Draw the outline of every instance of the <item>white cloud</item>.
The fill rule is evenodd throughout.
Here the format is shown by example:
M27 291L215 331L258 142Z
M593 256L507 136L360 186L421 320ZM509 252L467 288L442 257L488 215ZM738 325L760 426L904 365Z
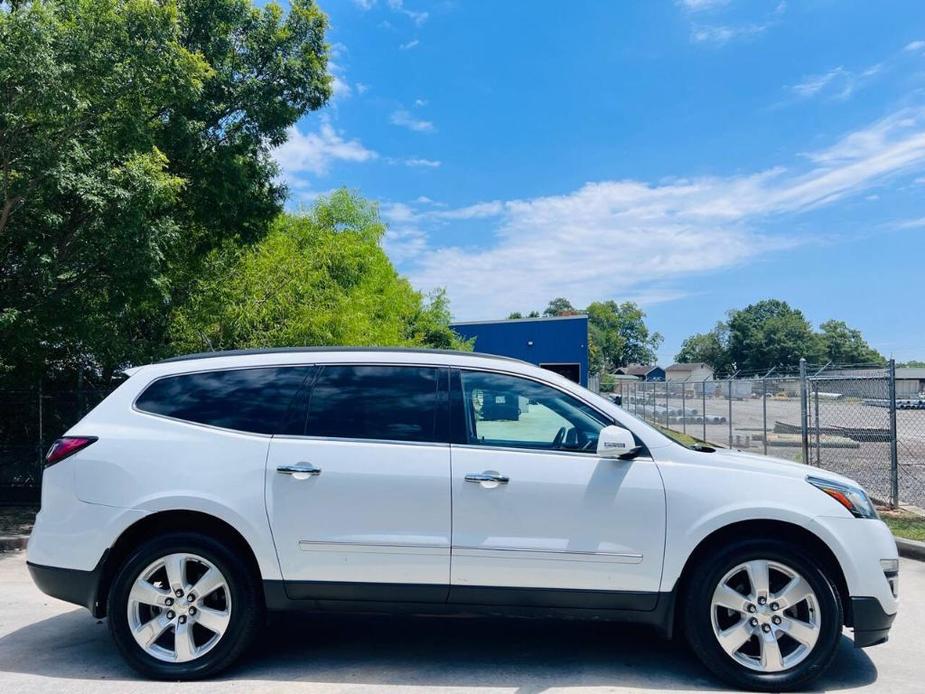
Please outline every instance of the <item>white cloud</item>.
M925 48L925 41L920 40L916 40L907 44L904 49L905 51L909 51L911 52L920 50Z
M426 120L415 118L410 112L405 109L398 109L391 114L390 121L392 124L418 132L434 132L436 128L432 122Z
M365 11L369 10L376 4L376 0L353 0L354 4L358 6L361 10Z
M843 67L839 66L825 73L804 77L800 83L791 86L791 89L800 96L807 97L814 95L823 89L833 81L847 74L847 71Z
M421 43L417 38L407 42L399 45L399 50L409 50L419 45Z
M823 73L806 76L798 83L790 87L791 91L799 97L808 98L818 95L827 94L836 99L848 99L855 91L881 72L883 64L877 63L857 73L840 66Z
M415 227L390 227L383 238L383 247L394 263L400 263L420 256L427 248L427 234Z
M388 4L389 8L408 17L415 25L420 26L426 22L429 16L429 13L425 11L415 11L405 8L403 0L388 0Z
M404 160L403 162L406 166L413 167L436 168L441 166L442 162L438 160L434 160L423 158L416 158L412 157Z
M729 25L695 25L691 31L691 39L697 43L707 43L717 45L722 45L732 40L751 37L762 33L768 29L771 24L748 24L735 26Z
M428 101L423 99L419 98L415 100L414 105L416 107L423 107L427 105Z
M453 220L480 220L494 233L488 245L431 248L419 237L404 247L403 260L415 286L427 290L446 286L458 319L495 317L545 300L550 296L567 296L578 305L603 297L635 296L648 301L667 300L681 290L671 286L683 277L723 269L815 239L761 233L762 225L777 215L801 213L868 190L888 176L925 169L925 110L906 110L846 136L827 149L807 155L812 166L800 172L779 167L750 174L675 180L658 185L629 179L589 183L572 192L522 200L490 201L451 210L416 209L409 205L395 206L391 215L402 227L433 232Z
M696 12L715 9L728 4L729 0L678 0L678 5L691 12Z
M369 87L363 83L357 82L355 85L357 93L361 95L368 91Z
M358 140L345 140L338 134L330 123L324 122L317 132L303 133L295 127L288 128L288 141L275 150L273 154L282 171L282 175L290 184L302 174L309 173L319 176L324 175L333 161L365 162L377 158L377 153L363 146Z

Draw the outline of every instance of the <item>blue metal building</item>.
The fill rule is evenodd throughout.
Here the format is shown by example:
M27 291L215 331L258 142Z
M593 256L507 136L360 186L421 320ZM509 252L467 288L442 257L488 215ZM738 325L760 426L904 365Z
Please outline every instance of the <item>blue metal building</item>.
M467 322L454 323L451 327L465 339L475 338L474 349L479 352L508 356L530 362L561 374L587 387L588 379L588 318L584 315L556 317Z

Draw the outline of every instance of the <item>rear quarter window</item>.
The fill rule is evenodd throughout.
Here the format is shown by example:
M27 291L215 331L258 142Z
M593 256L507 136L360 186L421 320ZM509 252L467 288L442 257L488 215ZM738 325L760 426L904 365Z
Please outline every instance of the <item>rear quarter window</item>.
M270 434L277 433L297 392L315 368L306 366L220 370L168 376L154 381L137 399L134 406L141 411L196 423L253 433Z

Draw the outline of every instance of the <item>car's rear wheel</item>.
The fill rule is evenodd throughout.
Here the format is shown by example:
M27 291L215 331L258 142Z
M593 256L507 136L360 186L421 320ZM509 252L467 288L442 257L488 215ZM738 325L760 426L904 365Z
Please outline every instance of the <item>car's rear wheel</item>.
M256 580L244 562L225 545L211 537L194 533L172 533L147 542L128 557L115 577L109 596L108 611L110 630L118 647L131 666L144 675L160 679L197 679L215 675L233 663L249 645L262 623L263 609Z
M691 646L708 668L724 680L738 687L762 691L790 690L803 686L826 670L833 658L843 623L842 608L834 585L816 560L796 546L776 540L750 540L737 543L712 555L695 568L689 583L683 612L685 633Z

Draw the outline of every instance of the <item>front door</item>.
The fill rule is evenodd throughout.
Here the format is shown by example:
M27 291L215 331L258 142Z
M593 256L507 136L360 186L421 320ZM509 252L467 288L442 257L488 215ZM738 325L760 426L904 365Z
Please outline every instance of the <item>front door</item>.
M452 601L626 609L653 609L659 587L665 535L665 503L662 481L653 461L648 456L629 460L601 459L595 454L599 430L613 422L607 416L564 391L538 381L496 372L462 370L453 373L453 422L456 429L452 451L453 525Z
M380 365L322 365L305 398L304 418L291 435L273 437L267 463L267 509L289 598L320 599L442 601L446 598L450 565L450 455L446 437L446 370L428 367Z

